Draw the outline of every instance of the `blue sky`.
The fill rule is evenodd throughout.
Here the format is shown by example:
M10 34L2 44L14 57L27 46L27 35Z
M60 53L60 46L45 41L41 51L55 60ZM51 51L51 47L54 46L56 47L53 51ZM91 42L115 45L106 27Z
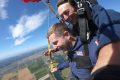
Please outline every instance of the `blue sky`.
M23 3L22 0L0 0L0 60L17 55L22 53L25 52L29 51L36 48L42 47L46 45L47 45L46 33L48 29L49 26L58 21L55 16L51 13L48 8L44 3L43 1L38 3ZM120 12L120 8L119 6L120 0L116 0L116 3L115 0L98 0L99 3L103 6L108 9L113 9ZM51 3L56 12L56 4L57 0L50 0Z

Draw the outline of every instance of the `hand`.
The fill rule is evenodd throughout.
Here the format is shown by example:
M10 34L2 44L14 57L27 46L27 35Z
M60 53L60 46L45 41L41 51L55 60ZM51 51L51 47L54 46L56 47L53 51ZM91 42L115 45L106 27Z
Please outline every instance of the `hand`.
M57 68L52 68L51 71L53 73L57 71Z
M50 49L45 52L44 53L45 56L48 56L56 52L57 51L55 47L54 49Z

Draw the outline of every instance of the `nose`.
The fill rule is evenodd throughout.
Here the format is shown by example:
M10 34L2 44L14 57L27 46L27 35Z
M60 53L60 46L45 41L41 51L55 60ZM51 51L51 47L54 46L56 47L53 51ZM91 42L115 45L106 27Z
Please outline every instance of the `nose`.
M54 47L55 49L59 47L57 45L53 45L53 49Z
M63 19L66 21L67 21L69 16L67 15L63 15Z
M56 46L52 47L57 50L55 51L59 51L60 49L60 47Z
M72 19L71 16L67 15L64 15L63 18L63 20L69 23L71 23Z

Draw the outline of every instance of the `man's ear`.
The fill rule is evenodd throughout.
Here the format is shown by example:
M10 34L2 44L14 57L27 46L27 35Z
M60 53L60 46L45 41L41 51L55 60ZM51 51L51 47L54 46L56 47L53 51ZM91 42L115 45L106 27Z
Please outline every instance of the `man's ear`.
M70 36L70 33L68 31L64 31L63 36L68 38L69 40Z

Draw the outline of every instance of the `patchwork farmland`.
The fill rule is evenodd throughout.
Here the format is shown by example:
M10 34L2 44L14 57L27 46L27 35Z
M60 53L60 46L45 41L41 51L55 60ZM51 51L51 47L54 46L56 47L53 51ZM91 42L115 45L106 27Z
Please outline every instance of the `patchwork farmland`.
M13 63L12 63L1 69L0 70L0 80L69 80L68 76L69 72L69 69L68 68L62 71L63 72L58 72L54 74L51 74L49 68L49 57L45 57L45 56L41 54L43 53L38 53L33 55L32 55L28 57L21 59L23 60L16 61ZM62 57L63 58L61 55L54 55L54 60L56 65L57 65L59 61L61 64L61 61L63 61Z

